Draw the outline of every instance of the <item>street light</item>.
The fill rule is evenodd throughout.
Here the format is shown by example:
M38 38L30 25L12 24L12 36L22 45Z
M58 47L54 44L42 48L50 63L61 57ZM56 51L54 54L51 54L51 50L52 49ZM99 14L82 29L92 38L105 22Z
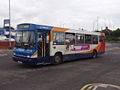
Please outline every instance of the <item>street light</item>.
M97 16L97 30L99 30L99 16Z
M10 0L9 1L9 36L10 44L9 42L11 48L11 4Z

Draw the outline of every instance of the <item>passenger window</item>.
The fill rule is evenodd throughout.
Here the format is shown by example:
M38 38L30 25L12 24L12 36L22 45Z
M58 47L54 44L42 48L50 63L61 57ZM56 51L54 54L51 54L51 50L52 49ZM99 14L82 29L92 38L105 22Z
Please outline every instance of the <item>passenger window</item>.
M91 44L92 40L91 42L91 35L85 35L85 44Z
M99 36L99 42L105 42L105 37L103 36Z
M66 44L73 45L75 44L75 33L65 33L65 40Z
M54 38L53 43L55 45L63 45L64 43L64 33L62 32L54 32L53 35L54 33L53 40Z
M76 34L76 44L84 44L84 38L85 36L81 34Z
M96 35L92 36L92 44L98 44L98 37L99 36Z

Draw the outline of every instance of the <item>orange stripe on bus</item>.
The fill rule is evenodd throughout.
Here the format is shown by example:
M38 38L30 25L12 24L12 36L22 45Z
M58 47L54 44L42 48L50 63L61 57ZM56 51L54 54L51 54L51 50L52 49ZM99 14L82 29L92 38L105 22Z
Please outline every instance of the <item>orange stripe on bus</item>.
M70 29L66 28L62 28L54 27L50 33L50 42L53 41L53 33L54 31L65 32Z
M36 56L38 53L38 51L37 51L31 56Z
M68 30L68 28L60 28L56 27L51 30L54 31L64 32Z

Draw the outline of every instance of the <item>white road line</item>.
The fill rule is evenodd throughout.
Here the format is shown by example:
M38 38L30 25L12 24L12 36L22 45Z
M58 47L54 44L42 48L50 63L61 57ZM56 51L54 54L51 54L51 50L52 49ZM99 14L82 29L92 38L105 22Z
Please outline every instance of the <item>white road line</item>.
M0 54L0 56L7 56L7 54Z
M110 51L120 49L119 47L114 47L116 48L112 48L106 49L106 51Z

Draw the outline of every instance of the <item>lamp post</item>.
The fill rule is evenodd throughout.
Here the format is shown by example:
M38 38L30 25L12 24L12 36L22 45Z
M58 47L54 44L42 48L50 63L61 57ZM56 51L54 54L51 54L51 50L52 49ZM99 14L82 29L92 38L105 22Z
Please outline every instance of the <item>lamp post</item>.
M93 32L95 28L95 21L93 21Z
M97 30L99 30L99 16L97 16Z
M11 49L11 4L10 0L9 1L9 38L10 42L9 45Z

